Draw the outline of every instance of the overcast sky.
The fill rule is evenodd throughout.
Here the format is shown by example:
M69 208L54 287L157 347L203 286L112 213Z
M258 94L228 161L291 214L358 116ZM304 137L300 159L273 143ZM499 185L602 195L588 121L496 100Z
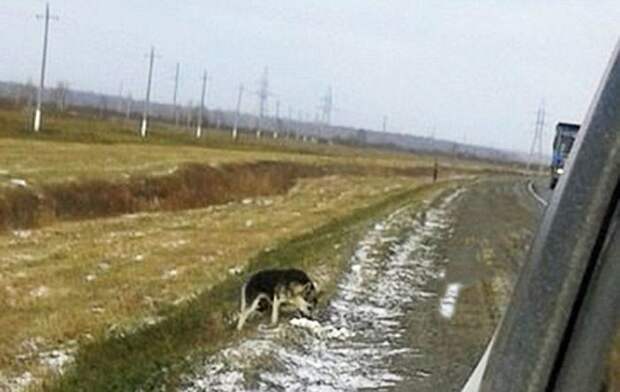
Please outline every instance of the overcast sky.
M282 103L282 112L287 115L290 105L296 118L300 109L313 119L322 95L333 85L335 105L334 123L380 130L383 115L388 115L388 130L428 136L434 128L437 137L491 146L527 151L531 142L537 107L544 101L548 113L547 142L557 120L581 122L620 33L620 2L616 0L579 1L391 0L108 0L104 1L50 0L52 13L59 16L50 29L48 86L66 80L74 88L117 94L122 83L125 94L130 90L135 97L143 97L146 85L147 52L152 43L161 56L155 60L154 96L157 101L171 102L176 61L181 62L180 101L198 100L202 68L209 70L212 80L207 106L233 109L239 82L256 89L264 67L269 67L270 88ZM44 11L44 0L2 0L0 7L0 80L38 81L42 43L43 23L34 16ZM256 113L257 98L246 96L243 110ZM270 102L270 111L274 111L275 99Z

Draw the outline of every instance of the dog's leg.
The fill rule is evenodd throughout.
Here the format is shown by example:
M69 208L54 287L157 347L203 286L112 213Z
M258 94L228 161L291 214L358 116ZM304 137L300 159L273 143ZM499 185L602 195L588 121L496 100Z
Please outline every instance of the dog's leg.
M240 314L241 314L245 311L246 307L246 289L247 283L244 283L241 289L241 297L240 310Z
M278 321L279 305L280 307L281 301L278 295L276 294L273 299L272 308L271 321L271 325L273 326L277 325Z
M247 283L246 283L242 285L241 292L240 305L240 309L238 317L237 329L240 330L243 326L247 317L246 310L246 289Z
M239 331L242 329L248 315L246 312L241 312L243 313L240 313L237 325L237 330Z
M239 317L239 320L237 326L237 330L241 330L244 324L247 319L257 308L262 298L267 298L267 296L263 294L261 294L254 300L249 308L241 313Z

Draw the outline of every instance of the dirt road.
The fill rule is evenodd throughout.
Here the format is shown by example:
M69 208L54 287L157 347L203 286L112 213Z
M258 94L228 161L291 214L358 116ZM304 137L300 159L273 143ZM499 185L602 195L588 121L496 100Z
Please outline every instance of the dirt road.
M470 187L451 207L452 226L449 235L439 242L437 256L440 260L443 279L430 282L427 289L438 294L439 300L419 302L412 311L407 325L409 344L424 353L416 365L415 372L424 376L407 379L395 389L401 391L459 391L481 356L507 304L508 299L538 222L542 214L542 207L529 192L526 180L502 179L482 182ZM400 363L404 369L412 364Z
M529 192L525 179L505 178L482 181L447 191L422 209L402 208L374 225L360 242L339 285L337 294L329 302L317 320L293 319L275 329L260 327L254 336L231 346L197 364L183 379L179 389L190 391L318 391L327 392L364 390L429 391L458 391L482 353L505 305L542 210Z

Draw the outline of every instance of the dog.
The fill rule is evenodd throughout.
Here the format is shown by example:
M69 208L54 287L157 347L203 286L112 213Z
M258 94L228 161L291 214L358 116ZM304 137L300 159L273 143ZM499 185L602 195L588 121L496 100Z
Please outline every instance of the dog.
M277 326L280 306L285 305L291 305L306 317L311 317L318 301L318 292L316 286L304 271L297 269L266 269L252 275L241 288L241 306L236 330L241 330L248 317L257 310L264 311L271 305L271 326Z

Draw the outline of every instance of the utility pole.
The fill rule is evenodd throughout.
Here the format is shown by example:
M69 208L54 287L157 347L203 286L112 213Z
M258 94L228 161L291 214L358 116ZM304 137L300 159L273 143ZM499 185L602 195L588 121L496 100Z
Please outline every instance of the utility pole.
M436 129L437 129L436 125L433 125L431 128L430 136L431 140L433 140L434 141L436 137Z
M179 112L177 103L178 91L179 80L180 72L180 64L181 63L177 62L176 67L175 78L175 82L173 94L173 112L175 124L175 128L178 128L179 116Z
M541 113L541 117L539 129L539 136L538 143L539 141L538 149L538 153L539 157L543 157L543 141L544 131L546 112L544 106L543 107ZM544 167L541 164L539 167L541 174L543 174Z
M293 120L294 122L293 115L293 109L291 105L289 105L288 108L287 124L286 128L286 132L287 138L291 138L293 135L294 131L293 126L294 128Z
M34 132L39 132L41 128L42 114L42 101L44 86L47 55L48 41L49 23L50 19L57 20L59 19L55 16L51 16L49 9L49 3L46 3L46 9L44 15L37 15L37 19L44 18L44 29L43 48L41 72L40 79L40 83L37 95L37 102L34 117L33 128Z
M382 132L385 133L387 132L387 124L388 118L385 114L383 117L382 128Z
M207 77L208 75L206 69L203 74L202 89L201 98L198 115L197 121L196 138L200 138L202 134L202 128L203 114L205 99L207 84Z
M243 93L244 92L244 88L243 84L240 84L239 89L237 103L234 122L232 133L232 140L236 140L238 136L238 127L239 123L241 106Z
M530 158L527 165L527 170L531 170L530 169L536 159L536 157L540 158L543 154L543 136L545 121L546 111L545 113L544 102L537 111L535 127L534 131L534 135L530 149Z
M275 114L276 124L276 130L273 134L273 138L276 139L278 138L278 134L280 130L280 120L279 116L280 108L280 102L278 99L276 102L276 110Z
M120 82L118 97L117 96L118 101L117 110L119 116L122 116L123 95L124 86L123 81Z
M131 92L130 91L126 99L126 119L130 119L132 111L133 100Z
M146 137L148 125L148 120L150 105L150 98L152 79L152 74L154 62L155 52L153 45L151 48L148 75L148 79L144 109L142 121L140 131L140 133L143 138Z
M191 100L189 100L187 104L186 119L186 125L185 127L189 130L191 127L193 115L194 107L193 101Z

